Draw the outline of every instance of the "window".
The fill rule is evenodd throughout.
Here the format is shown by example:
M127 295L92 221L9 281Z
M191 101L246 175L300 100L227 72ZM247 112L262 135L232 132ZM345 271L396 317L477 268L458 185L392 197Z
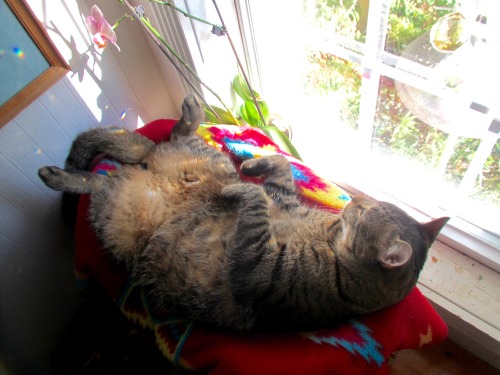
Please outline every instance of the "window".
M495 91L500 85L500 75L495 67L500 65L500 7L495 0L468 1L464 7L454 0L386 0L374 2L367 0L237 0L218 2L232 37L241 35L241 50L254 86L268 103L271 111L288 121L292 128L293 142L306 163L351 191L399 203L424 222L430 217L451 216L452 220L442 233L441 240L496 270L500 270L500 140L500 103ZM196 67L207 82L226 98L230 81L238 70L227 41L211 35L209 26L191 23L182 17L183 26L189 41ZM189 6L192 13L203 16L215 23L219 22L211 2L177 2L178 7Z
M239 5L243 20L248 19L252 26L252 33L245 32L246 39L258 53L254 66L258 66L262 93L271 110L277 112L291 123L294 143L306 162L338 182L346 181L348 188L384 199L394 199L429 216L452 215L451 225L443 233L453 245L497 269L499 261L500 233L500 102L496 93L500 85L500 18L500 5L495 0L459 1L388 0L373 2L366 0L306 0L257 1L240 0Z

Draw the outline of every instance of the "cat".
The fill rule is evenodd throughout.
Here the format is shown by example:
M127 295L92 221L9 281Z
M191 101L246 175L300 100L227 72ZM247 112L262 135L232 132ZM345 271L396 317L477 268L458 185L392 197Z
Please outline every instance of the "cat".
M402 300L415 285L431 245L449 218L445 217L421 224L393 204L355 196L338 215L303 205L298 198L289 162L280 154L243 161L240 168L243 175L262 178L262 185L243 182L229 157L208 145L195 133L203 117L203 110L195 96L187 95L182 106L182 116L172 130L170 142L156 144L136 133L98 128L81 134L74 141L63 170L52 165L39 169L41 180L52 189L79 194L91 193L90 220L105 249L128 268L135 283L141 286L160 307L169 313L212 327L240 331L253 329L276 330L308 330L328 327L349 318L373 312ZM92 159L101 152L126 163L110 176L88 173Z

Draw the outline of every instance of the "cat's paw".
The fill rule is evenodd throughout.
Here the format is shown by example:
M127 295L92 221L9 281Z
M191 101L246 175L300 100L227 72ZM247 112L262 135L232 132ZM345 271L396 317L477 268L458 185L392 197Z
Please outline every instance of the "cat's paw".
M171 141L175 141L183 137L187 137L192 136L196 133L199 125L204 117L204 111L200 103L194 95L190 94L184 98L182 106L182 115L181 119L177 122L172 130L171 135Z
M199 101L193 94L188 94L185 98L182 105L182 120L184 124L190 127L197 127L204 118L204 111Z
M41 180L49 187L55 190L63 190L65 177L68 173L58 167L54 166L46 166L38 169L38 175Z
M268 174L269 172L273 172L277 170L289 170L290 166L288 160L284 156L280 155L271 155L254 159L250 159L245 161L241 164L241 174L251 177L256 177Z

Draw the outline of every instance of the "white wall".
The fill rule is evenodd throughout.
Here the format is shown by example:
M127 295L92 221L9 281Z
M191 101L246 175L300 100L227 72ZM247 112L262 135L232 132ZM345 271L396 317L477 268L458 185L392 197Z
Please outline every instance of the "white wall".
M97 52L93 48L83 22L93 4L98 4L111 24L127 11L118 0L28 0L36 15L47 28L52 39L73 70L0 130L0 374L50 374L49 355L64 333L64 329L81 301L76 291L73 273L73 240L71 232L60 219L60 194L45 187L37 177L38 168L45 165L62 165L72 140L78 133L92 127L116 124L132 129L154 119L162 117L177 118L180 105L172 100L169 92L177 90L178 77L165 77L154 60L148 44L137 22L124 21L116 31L121 52L112 46Z

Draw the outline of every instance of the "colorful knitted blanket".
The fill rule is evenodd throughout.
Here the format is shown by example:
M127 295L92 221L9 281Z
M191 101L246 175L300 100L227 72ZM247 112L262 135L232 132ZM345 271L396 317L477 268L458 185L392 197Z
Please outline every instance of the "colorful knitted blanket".
M214 375L237 374L387 374L390 355L396 351L440 343L447 337L447 327L429 303L416 288L400 303L372 314L351 320L332 329L284 334L244 333L237 334L204 329L180 317L164 315L155 305L155 301L149 300L141 289L129 282L127 272L115 264L108 254L104 252L89 224L87 215L89 196L82 196L79 205L76 232L76 253L75 264L77 280L81 291L87 293L97 285L105 290L116 302L125 316L142 330L147 338L171 361L187 369L204 371ZM308 204L337 212L351 199L344 191L331 182L319 176L301 162L283 152L258 129L232 126L204 126L199 128L199 134L209 144L228 154L237 165L245 159L278 152L289 158L299 195ZM136 131L156 142L167 141L175 120L157 120ZM110 173L119 166L116 162L104 160L93 170L97 173Z

